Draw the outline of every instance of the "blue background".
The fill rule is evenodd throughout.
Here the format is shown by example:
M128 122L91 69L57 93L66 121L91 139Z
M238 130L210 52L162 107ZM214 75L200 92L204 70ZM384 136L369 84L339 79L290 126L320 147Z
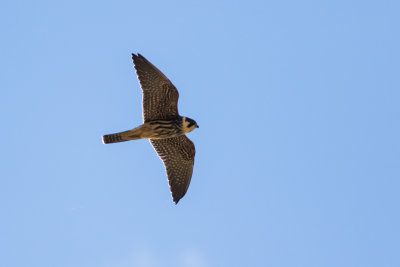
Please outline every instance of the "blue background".
M0 7L1 53L0 71L1 161L0 176L0 265L9 267L174 266L196 267L225 266L329 267L334 266L400 266L400 154L399 1L389 1L54 1L5 0ZM172 201L162 163L147 140L108 145L102 145L101 135L134 128L142 122L141 92L131 61L130 52L140 52L168 76L180 92L179 110L181 114L195 119L201 127L189 134L197 149L193 179L187 195L175 206Z

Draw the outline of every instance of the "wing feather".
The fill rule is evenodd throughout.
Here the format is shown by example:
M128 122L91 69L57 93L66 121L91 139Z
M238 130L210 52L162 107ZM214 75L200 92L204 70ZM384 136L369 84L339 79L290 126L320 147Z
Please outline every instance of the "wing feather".
M143 106L143 118L144 122L159 119L170 119L179 116L177 105L179 94L176 88L166 76L145 58L139 54L132 54L132 57L136 71L143 93L143 98L142 102Z
M191 180L193 170L195 153L195 147L192 141L184 135L165 139L151 139L150 141L159 156L164 163L170 188L174 202L177 204L187 191Z

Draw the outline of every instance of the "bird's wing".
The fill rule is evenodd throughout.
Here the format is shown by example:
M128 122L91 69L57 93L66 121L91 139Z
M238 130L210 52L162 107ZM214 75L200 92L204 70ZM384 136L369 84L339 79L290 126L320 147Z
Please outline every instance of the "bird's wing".
M180 199L184 196L189 186L191 180L193 169L195 153L195 147L192 141L184 135L165 139L151 139L150 141L157 153L164 163L173 199L173 201L177 204Z
M143 121L148 121L158 119L168 119L176 117L179 115L177 105L179 94L175 87L164 74L140 54L132 54L133 61L143 93Z

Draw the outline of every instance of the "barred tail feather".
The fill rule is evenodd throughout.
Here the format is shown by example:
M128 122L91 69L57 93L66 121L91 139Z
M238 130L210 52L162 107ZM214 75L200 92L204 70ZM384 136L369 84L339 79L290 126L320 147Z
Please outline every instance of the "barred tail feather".
M104 145L105 144L114 143L128 141L128 139L123 139L121 133L115 133L117 134L113 134L105 135L102 137Z
M105 135L102 137L103 141L104 144L115 143L127 141L131 140L135 140L139 139L144 138L142 135L142 131L140 127L137 127L137 128L130 130L122 132L111 134Z

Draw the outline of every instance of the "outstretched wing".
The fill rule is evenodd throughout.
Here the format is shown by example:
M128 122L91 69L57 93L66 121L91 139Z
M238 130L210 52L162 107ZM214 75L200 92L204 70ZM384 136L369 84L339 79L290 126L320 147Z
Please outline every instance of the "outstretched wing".
M173 201L177 204L180 199L184 196L189 186L191 180L193 169L195 153L195 147L192 141L184 135L165 139L151 139L150 141L157 153L164 163L166 170L171 192L172 193Z
M179 94L175 87L164 74L140 54L136 55L132 54L133 61L143 93L143 118L144 122L157 119L168 119L176 117L179 115L177 105Z

